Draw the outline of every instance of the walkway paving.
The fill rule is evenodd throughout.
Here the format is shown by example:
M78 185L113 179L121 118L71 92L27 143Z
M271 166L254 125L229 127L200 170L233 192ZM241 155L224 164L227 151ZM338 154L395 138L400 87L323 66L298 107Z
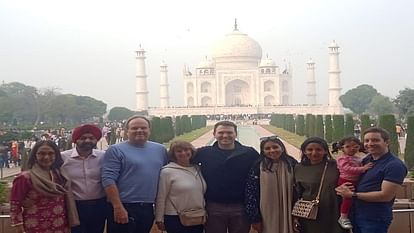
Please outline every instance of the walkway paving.
M284 144L289 155L290 155L296 159L298 161L300 161L301 153L300 149L290 144L282 139L281 140ZM255 125L256 131L262 136L260 137L265 137L275 135L269 131L258 125Z
M191 142L194 147L197 148L205 146L211 142L212 142L213 138L213 130L211 130L209 131L200 137Z
M21 170L21 167L15 167L11 168L0 168L0 177L1 179L12 176L19 174Z

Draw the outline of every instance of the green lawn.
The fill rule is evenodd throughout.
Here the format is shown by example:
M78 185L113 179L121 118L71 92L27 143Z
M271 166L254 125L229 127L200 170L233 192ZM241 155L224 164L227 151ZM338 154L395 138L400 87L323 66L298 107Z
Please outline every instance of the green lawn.
M206 126L208 127L201 128L182 135L178 136L174 138L169 142L163 144L167 147L165 148L169 148L169 146L172 141L179 140L191 142L208 132L214 127L212 126Z
M300 148L300 146L306 138L305 136L300 136L296 134L292 133L281 128L276 127L271 125L260 125L264 128L278 136L290 144L298 148Z

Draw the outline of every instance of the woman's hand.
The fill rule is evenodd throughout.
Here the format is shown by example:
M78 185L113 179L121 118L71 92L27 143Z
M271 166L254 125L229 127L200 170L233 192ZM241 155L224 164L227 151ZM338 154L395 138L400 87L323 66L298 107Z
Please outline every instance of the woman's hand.
M258 223L253 223L252 225L253 229L259 233L261 233L263 230L263 226L262 222L256 222Z
M165 226L163 222L156 222L156 224L159 230L161 231L165 231Z
M300 221L299 223L299 218L295 217L294 216L292 220L293 222L293 228L294 232L300 232L301 228Z

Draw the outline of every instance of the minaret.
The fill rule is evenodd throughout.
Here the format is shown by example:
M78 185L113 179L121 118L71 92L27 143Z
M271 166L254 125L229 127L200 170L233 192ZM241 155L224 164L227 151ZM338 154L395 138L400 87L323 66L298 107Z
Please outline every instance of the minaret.
M168 73L167 66L164 61L163 61L160 67L160 106L161 108L165 108L169 107L169 99L168 82L167 71Z
M144 111L148 110L148 92L146 78L147 80L145 61L145 51L140 44L140 48L136 51L137 56L136 59L136 111Z
M316 90L315 71L315 65L314 61L310 58L310 60L306 63L307 65L307 71L308 75L307 82L307 104L310 105L315 105L316 103Z
M339 99L340 95L341 95L340 76L341 70L340 72L339 63L339 47L335 41L333 41L329 46L329 72L328 70L329 78L329 85L328 89L329 97L329 106L334 108L333 110L335 114L341 114L343 110L342 109L342 105Z

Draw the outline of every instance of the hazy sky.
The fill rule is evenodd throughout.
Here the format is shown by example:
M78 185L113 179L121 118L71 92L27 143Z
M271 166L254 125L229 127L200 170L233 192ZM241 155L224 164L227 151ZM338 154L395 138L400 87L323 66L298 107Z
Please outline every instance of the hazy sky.
M207 1L186 0L168 1L151 0L143 1L107 1L73 0L69 1L49 0L0 0L0 81L10 82L17 81L40 88L49 87L58 88L60 92L90 96L108 103L108 109L117 105L135 109L135 50L141 45L147 52L147 69L150 106L159 106L159 93L160 65L163 60L168 64L171 104L183 105L183 89L182 70L185 63L193 69L208 55L215 42L233 30L234 18L238 19L239 30L246 33L261 45L264 57L267 53L282 68L284 59L291 62L293 69L294 103L306 103L306 62L311 56L316 63L317 97L319 103L327 103L328 69L328 45L335 39L341 48L340 60L342 93L361 84L372 84L380 93L393 98L405 87L414 88L413 62L414 56L414 4L412 0L362 0L244 1L211 0Z

